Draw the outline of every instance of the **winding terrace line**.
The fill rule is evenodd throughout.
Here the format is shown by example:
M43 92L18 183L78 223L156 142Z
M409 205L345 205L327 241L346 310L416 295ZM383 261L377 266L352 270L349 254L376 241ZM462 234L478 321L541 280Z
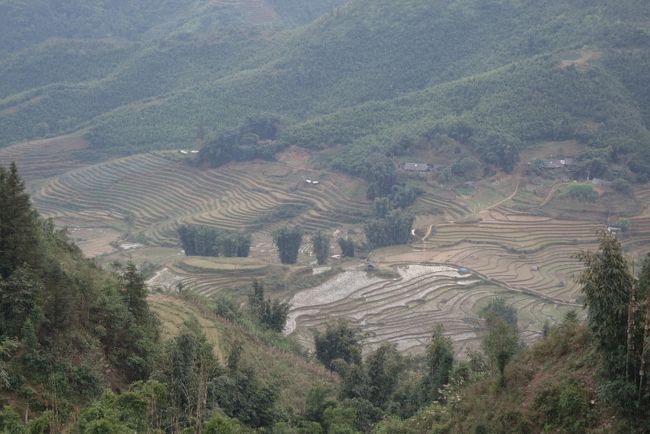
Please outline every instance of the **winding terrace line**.
M550 296L538 291L527 288L518 288L514 287L509 284L494 278L488 276L469 267L464 267L469 271L476 275L483 280L510 291L527 295L549 302L565 306L580 307L580 304L569 302L556 297ZM428 262L419 264L417 265L430 266L443 266L458 269L458 265L449 263L439 263ZM393 263L388 262L384 264L395 266L400 266L413 265L408 263L398 262Z

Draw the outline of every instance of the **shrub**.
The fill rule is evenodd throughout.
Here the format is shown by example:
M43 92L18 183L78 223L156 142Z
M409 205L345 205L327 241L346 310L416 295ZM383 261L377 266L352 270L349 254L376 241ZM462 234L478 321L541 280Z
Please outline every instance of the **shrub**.
M632 188L631 184L627 181L623 179L619 178L618 178L613 181L611 185L612 189L620 193L628 195L632 193Z
M583 202L593 202L598 199L599 195L590 184L576 184L570 186L567 190L563 192L560 196L562 198L574 199Z
M550 385L540 391L535 398L534 405L535 409L540 413L545 430L562 430L569 433L582 433L589 426L590 410L590 406L589 393L585 385L573 380L563 383Z
M337 241L340 247L342 253L342 257L354 257L355 253L355 246L354 241L349 239L339 238Z
M211 305L211 310L217 315L228 320L233 322L238 321L241 317L241 312L235 300L229 297L225 296L217 297Z

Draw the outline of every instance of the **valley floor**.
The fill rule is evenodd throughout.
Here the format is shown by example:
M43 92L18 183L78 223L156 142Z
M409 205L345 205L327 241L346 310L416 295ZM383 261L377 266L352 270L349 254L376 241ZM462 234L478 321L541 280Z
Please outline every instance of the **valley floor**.
M308 243L303 244L297 266L280 265L269 234L287 221L300 225L309 233L322 229L334 239L345 234L361 241L364 219L370 212L363 181L314 167L308 152L291 148L275 162L233 163L217 169L202 170L190 164L189 157L178 151L153 152L92 164L75 157L86 145L74 136L17 145L0 150L0 165L16 159L31 187L34 204L42 214L67 229L88 256L95 256L100 263L132 260L151 272L149 285L174 292L179 285L207 296L226 294L244 298L254 277L263 280L273 295L293 304L286 332L294 334L309 347L313 331L339 316L348 319L367 333L366 344L372 347L386 341L395 342L402 351L420 353L435 322L442 322L460 354L477 345L481 324L476 313L498 294L518 309L523 338L531 342L540 336L545 323L555 324L569 309L579 310L582 305L575 278L582 267L574 256L578 251L596 248L596 231L621 218L629 221L629 231L620 236L628 254L637 259L646 252L650 241L650 186L639 187L624 207L606 197L591 205L564 200L559 193L566 182L521 177L521 170L475 183L470 188L454 189L423 179L417 181L424 192L413 207L417 217L410 245L371 250L364 259L331 259L328 268L317 268ZM186 222L253 232L251 258L186 258L179 246L175 229ZM319 179L319 185L304 182Z

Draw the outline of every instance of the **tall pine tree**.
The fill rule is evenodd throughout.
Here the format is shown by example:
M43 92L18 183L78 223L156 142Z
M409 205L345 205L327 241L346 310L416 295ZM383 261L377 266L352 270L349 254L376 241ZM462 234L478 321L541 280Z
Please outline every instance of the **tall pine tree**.
M278 249L280 259L283 264L296 264L300 247L302 240L303 232L300 227L293 227L285 226L273 232L273 239L274 243Z
M594 337L601 360L600 393L605 400L618 405L620 409L630 414L634 411L632 403L641 404L639 384L644 381L638 377L644 375L644 360L646 356L643 352L644 331L642 325L645 319L638 318L639 308L638 293L645 294L645 288L637 292L637 282L630 270L629 264L623 255L621 243L613 235L604 231L600 233L600 247L597 253L584 252L578 255L586 266L579 279L585 298L585 304L588 309L588 319L589 327ZM642 270L643 281L646 272ZM647 305L643 300L640 306Z
M313 235L311 239L314 253L317 259L318 264L322 265L326 264L328 259L330 246L330 238L320 230Z
M31 209L29 197L25 190L24 182L19 177L15 163L12 163L8 171L0 167L0 276L6 278L10 276L16 268L26 263L31 264L35 263L37 248L37 233L34 213Z

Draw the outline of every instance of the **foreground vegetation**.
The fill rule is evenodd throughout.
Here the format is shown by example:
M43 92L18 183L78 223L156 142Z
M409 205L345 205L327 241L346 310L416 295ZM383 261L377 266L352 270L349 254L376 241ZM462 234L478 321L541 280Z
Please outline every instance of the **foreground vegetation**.
M0 322L2 353L1 385L4 398L20 404L17 410L40 413L45 411L52 431L62 430L75 408L95 397L110 383L117 386L148 378L154 366L155 348L158 342L158 323L147 307L145 283L132 265L111 274L104 272L91 261L84 259L79 249L69 241L64 231L56 231L52 224L39 218L31 208L21 180L13 166L7 171L0 168L0 199L3 211L0 217L0 259L1 313Z

